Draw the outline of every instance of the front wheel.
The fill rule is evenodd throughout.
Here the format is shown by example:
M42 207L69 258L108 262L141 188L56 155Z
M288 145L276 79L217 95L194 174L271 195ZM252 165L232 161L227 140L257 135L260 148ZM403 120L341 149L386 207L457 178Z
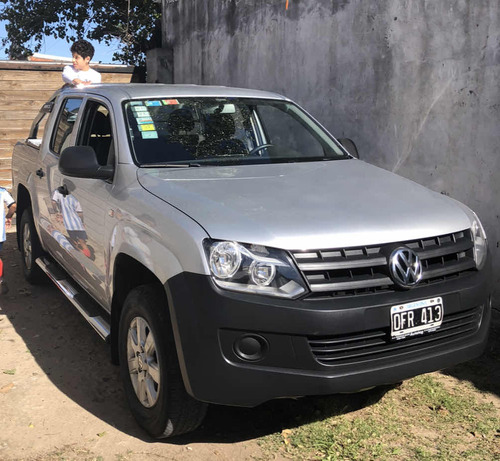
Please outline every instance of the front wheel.
M24 276L27 281L32 284L38 283L42 280L44 275L42 270L36 263L36 259L42 256L43 252L34 223L31 211L27 209L21 214L20 227L20 248L22 259L22 264Z
M197 428L205 416L207 405L194 399L187 394L182 379L168 313L166 297L161 286L151 285L142 285L132 290L125 300L119 326L119 347L120 371L129 405L136 420L154 438L165 438L189 432Z

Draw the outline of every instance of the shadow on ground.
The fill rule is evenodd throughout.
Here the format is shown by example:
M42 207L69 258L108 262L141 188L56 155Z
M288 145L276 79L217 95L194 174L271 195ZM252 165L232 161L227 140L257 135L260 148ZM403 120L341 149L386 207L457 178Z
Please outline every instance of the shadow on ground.
M443 373L464 380L470 381L477 389L495 394L500 397L500 309L494 308L492 311L492 324L488 344L483 355L475 360L464 363L443 371Z
M9 233L1 254L5 269L5 278L11 290L0 299L0 313L7 316L39 366L57 388L83 408L123 432L148 442L153 442L137 425L128 408L119 375L119 368L111 364L109 348L93 330L60 292L49 282L31 287L23 278L20 257L15 240L15 234ZM210 405L206 420L197 432L168 441L178 444L198 442L230 443L250 439L277 431L287 427L291 427L347 412L372 404L382 397L388 388L380 388L356 394L272 401L253 409Z
M179 444L212 442L219 443L232 443L247 439L255 438L316 421L358 410L376 403L394 386L385 386L354 394L344 394L314 397L305 397L297 400L285 399L271 401L252 409L228 407L213 405L209 407L208 414L202 425L196 432L175 438L168 442Z
M137 425L129 412L119 376L119 369L111 364L109 348L92 329L59 291L49 282L43 285L31 286L24 281L14 233L9 233L1 254L6 272L5 278L10 285L10 292L0 298L1 314L6 314L38 364L58 389L86 410L125 433L148 442L153 442ZM355 394L272 401L253 409L224 407L212 405L201 428L191 434L168 440L168 443L182 444L199 442L230 443L251 439L278 431L333 416L350 412L376 403L392 387L380 387L375 389ZM500 314L497 310L494 339L486 356L477 361L452 369L448 372L462 379L468 379L482 389L497 392L494 388L499 381L498 342Z

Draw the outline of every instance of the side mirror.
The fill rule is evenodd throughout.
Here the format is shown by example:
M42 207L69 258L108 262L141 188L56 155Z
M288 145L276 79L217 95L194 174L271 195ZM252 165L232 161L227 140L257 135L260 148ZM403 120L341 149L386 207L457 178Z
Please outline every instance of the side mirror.
M358 159L359 159L359 155L355 142L348 138L339 138L338 140L341 145L347 150L349 154Z
M103 166L98 163L96 154L93 148L89 146L73 146L64 149L60 155L59 164L59 170L63 175L73 177L100 179L112 179L114 172L114 167L109 165Z

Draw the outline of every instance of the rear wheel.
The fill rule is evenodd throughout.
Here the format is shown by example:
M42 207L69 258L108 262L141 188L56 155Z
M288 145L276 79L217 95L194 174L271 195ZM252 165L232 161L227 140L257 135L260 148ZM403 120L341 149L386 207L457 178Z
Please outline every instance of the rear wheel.
M126 298L121 316L119 328L119 346L120 370L130 408L136 420L151 436L158 438L169 437L192 431L197 428L205 416L207 405L194 399L187 394L182 379L167 308L167 300L160 285L143 285L132 290Z
M37 258L43 256L43 251L35 228L31 211L27 208L22 214L20 224L20 248L22 259L22 264L24 276L27 281L33 284L39 283L43 279L44 275L42 270L35 262Z

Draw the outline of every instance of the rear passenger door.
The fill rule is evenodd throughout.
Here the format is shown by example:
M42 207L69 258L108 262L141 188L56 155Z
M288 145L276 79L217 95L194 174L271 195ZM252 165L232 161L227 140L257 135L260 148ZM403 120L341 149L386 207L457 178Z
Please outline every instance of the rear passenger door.
M58 242L59 220L58 210L53 205L52 198L54 190L60 186L60 175L58 168L59 156L64 148L73 144L80 112L84 100L83 97L68 96L55 106L56 118L53 127L46 127L52 130L44 134L42 149L42 166L37 172L36 184L38 207L38 223L41 237L46 248L60 261L65 255L60 253L60 246Z

